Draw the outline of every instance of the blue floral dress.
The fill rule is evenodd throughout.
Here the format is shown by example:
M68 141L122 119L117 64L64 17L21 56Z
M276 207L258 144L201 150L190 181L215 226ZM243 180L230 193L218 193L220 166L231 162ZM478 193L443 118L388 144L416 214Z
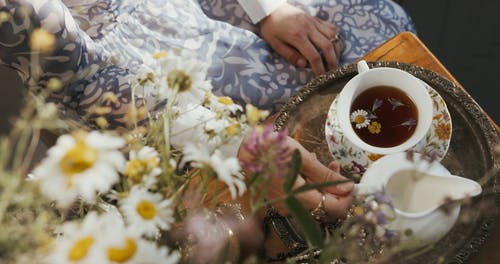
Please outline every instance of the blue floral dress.
M258 34L258 29L235 0L8 0L0 0L0 12L8 13L12 17L0 23L0 62L18 71L24 82L28 83L33 80L28 44L30 28L25 25L41 26L55 34L57 39L57 48L52 54L41 56L41 74L37 80L39 87L43 88L51 77L60 77L66 89L52 95L51 100L56 101L67 115L84 116L92 104L98 100L103 93L110 91L118 95L121 103L113 105L113 110L108 119L113 126L120 126L124 122L127 105L131 102L128 75L137 73L140 65L153 65L151 53L176 48L194 51L199 61L208 64L207 79L211 81L215 94L228 96L240 104L251 103L261 108L276 111L301 87L314 77L312 71L306 68L297 68L275 53ZM288 2L313 15L336 24L340 29L344 47L340 60L341 65L352 62L396 34L403 31L415 31L411 19L399 5L389 0L289 0ZM138 100L136 104L147 104L142 100Z

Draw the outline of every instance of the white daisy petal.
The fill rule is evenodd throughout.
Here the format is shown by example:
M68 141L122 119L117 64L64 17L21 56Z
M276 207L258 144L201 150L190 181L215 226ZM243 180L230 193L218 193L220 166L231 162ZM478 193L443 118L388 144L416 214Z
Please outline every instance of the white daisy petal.
M356 128L359 129L366 127L369 125L371 120L370 120L368 112L362 109L359 109L351 113L350 119L352 123L354 123Z
M237 159L233 157L225 159L219 150L215 150L213 154L211 155L206 145L195 145L189 143L185 145L183 152L184 153L183 162L191 162L191 166L199 168L203 168L205 166L211 168L216 173L218 178L227 184L231 193L233 200L238 195L243 194L246 188L240 172L241 168Z
M160 194L155 194L151 193L146 189L135 185L130 191L128 197L120 201L120 208L126 217L127 223L139 231L140 233L150 237L156 236L160 228L163 230L167 230L170 228L170 224L174 221L172 209L170 207L171 201L163 198Z
M83 198L87 202L93 202L96 194L100 192L107 192L119 179L119 171L125 166L125 159L119 148L123 147L125 142L122 138L101 133L97 131L93 131L88 133L80 132L73 135L65 135L61 136L53 147L47 152L48 156L42 160L41 164L34 169L33 174L35 178L39 183L42 192L50 198L56 200L58 207L67 207L79 197Z

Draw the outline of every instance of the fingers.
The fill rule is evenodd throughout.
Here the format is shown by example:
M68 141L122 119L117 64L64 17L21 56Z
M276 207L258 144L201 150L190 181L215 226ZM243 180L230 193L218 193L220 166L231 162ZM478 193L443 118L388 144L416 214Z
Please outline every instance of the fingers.
M306 192L300 193L296 196L301 202L308 210L313 210L319 206L324 196L325 196L324 205L324 209L327 214L327 220L333 221L339 218L345 218L349 209L353 202L354 198L352 195L344 196L336 196L328 193L324 194L316 190L311 190Z
M325 72L325 70L321 56L319 52L316 48L312 41L306 36L302 36L300 41L294 41L296 42L291 44L296 47L301 54L306 58L313 71L315 75L319 75Z
M343 196L347 195L351 193L354 187L354 183L345 177L340 174L340 166L336 163L330 163L328 167L324 166L319 160L315 159L311 159L303 162L302 174L309 180L316 183L325 182L350 181L345 183L339 184L325 188L325 191L332 194Z
M338 66L339 58L339 49L332 41L337 34L337 28L332 24L326 22L322 22L317 18L312 18L312 24L308 28L305 35L300 35L291 41L290 45L294 46L307 60L316 76L323 73L328 69L334 69ZM322 53L327 65L324 64L321 53ZM327 69L324 67L327 66Z
M317 17L313 17L314 20L317 28L327 39L333 39L338 32L338 30L336 26L335 25L321 19Z
M325 67L329 69L337 67L339 59L339 50L332 41L338 33L338 28L332 24L310 15L299 8L285 3L278 8L259 22L261 37L268 42L275 51L286 58L290 63L298 67L306 67L308 63L315 75L319 75L325 72Z
M330 181L345 181L350 180L339 173L340 168L335 169L331 169L322 164L317 158L315 154L310 152L306 149L298 142L294 139L288 136L287 141L288 146L292 149L298 149L300 152L302 161L301 174L310 181L313 182L318 183ZM352 192L354 186L354 182L349 182L325 188L325 191L338 195L347 195ZM329 164L333 166L335 165Z
M339 56L339 50L333 41L338 35L338 28L334 25L328 22L322 20L314 16L315 25L318 32L312 32L310 37L314 43L323 53L325 58L328 65L328 69L332 69L338 66Z
M328 194L325 194L325 203L324 201L325 210L327 214L329 219L332 219L345 218L349 209L352 204L355 198L351 195L345 196L340 196L340 197L330 194L326 193Z
M328 166L328 168L332 170L337 173L340 173L340 164L338 162L334 161L332 161Z
M318 161L316 172L315 176L313 181L318 182L338 182L342 181L343 183L332 186L325 188L325 191L329 193L342 196L347 195L351 193L354 187L354 183L347 178L343 176L339 173L326 167ZM325 177L320 181L319 177Z
M275 39L270 40L269 43L274 50L279 54L285 58L290 64L303 68L307 66L307 60L294 48L290 46L284 42L280 40L275 38Z

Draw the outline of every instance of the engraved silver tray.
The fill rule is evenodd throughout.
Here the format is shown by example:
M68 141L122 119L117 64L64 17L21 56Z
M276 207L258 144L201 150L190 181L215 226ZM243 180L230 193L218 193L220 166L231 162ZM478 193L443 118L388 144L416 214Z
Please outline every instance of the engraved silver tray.
M430 70L415 65L399 62L368 62L369 67L392 67L406 71L424 81L436 90L445 101L452 119L452 135L449 149L441 163L449 169L451 173L464 176L478 181L489 172L495 171L494 175L483 186L483 193L472 202L476 203L493 199L496 207L500 209L500 192L497 191L500 177L498 171L500 167L499 157L496 157L494 148L500 141L494 126L481 108L468 93L444 77ZM357 74L356 64L350 64L331 71L314 79L297 92L282 108L277 114L274 123L276 129L288 128L290 136L294 137L310 151L314 152L324 164L328 164L333 158L329 152L325 137L325 130L324 126L330 104L350 78ZM395 259L400 263L437 263L438 259L443 263L466 263L469 258L483 243L487 239L489 232L495 221L495 217L482 214L475 214L470 222L466 223L458 222L446 236L435 244L417 252L403 252L400 258ZM409 260L404 257L410 255L416 255Z

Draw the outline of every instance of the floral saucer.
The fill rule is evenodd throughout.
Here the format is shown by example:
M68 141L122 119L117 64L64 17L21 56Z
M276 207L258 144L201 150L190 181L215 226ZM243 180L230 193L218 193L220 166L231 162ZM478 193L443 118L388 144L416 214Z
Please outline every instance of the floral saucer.
M337 103L337 97L333 101L329 109L325 125L325 133L328 146L330 152L337 162L339 162L343 171L355 179L360 179L369 165L384 155L377 154L368 152L359 148L350 142L344 135L340 128L336 115ZM433 102L433 118L431 126L425 137L410 149L420 153L425 153L434 157L437 161L441 161L446 154L448 150L451 138L452 124L449 112L445 102L441 96L429 85L422 81L425 84Z

